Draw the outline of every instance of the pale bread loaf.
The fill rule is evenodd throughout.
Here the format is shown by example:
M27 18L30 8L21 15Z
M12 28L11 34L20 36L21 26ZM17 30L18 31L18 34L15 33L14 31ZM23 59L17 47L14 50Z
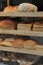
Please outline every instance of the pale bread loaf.
M24 12L36 12L38 10L37 6L34 5L30 3L23 3L18 6L18 10Z
M32 24L23 24L19 23L17 26L17 29L20 30L29 30L30 32Z
M3 41L2 43L1 41L2 46L6 46L11 47L14 45L12 43L7 41Z

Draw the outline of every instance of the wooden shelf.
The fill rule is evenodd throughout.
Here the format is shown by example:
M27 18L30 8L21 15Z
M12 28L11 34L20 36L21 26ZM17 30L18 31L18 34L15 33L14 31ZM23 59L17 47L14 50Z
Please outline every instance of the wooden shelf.
M7 51L11 52L20 53L31 54L36 55L43 56L43 49L42 51L38 50L39 51L35 50L31 50L22 48L16 48L8 47L0 46L0 51Z
M13 17L43 17L43 12L0 12L0 16L4 16Z
M38 32L34 31L22 30L10 30L0 29L0 34L9 34L16 35L20 35L31 36L36 36L43 37L43 32Z

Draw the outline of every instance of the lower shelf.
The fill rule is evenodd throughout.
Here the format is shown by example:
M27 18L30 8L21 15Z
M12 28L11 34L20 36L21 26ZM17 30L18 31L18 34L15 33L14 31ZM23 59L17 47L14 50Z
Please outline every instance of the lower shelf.
M43 56L43 49L42 51L38 50L31 50L22 48L18 48L6 47L0 46L0 51L7 51L11 52L20 53L31 54L36 55Z

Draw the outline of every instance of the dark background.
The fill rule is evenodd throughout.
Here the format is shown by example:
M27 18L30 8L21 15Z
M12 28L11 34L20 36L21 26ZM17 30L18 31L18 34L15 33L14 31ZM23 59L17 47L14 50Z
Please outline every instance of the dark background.
M18 5L25 2L32 3L38 6L38 10L41 11L43 11L43 0L10 0L10 5ZM5 6L7 6L7 2L6 1L8 0L0 0L0 11L4 9Z

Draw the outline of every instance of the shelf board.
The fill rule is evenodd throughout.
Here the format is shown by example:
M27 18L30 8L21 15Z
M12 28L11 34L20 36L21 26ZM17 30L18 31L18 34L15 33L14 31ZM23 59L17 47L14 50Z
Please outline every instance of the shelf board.
M0 29L0 34L6 34L17 35L21 35L30 36L34 36L43 37L43 32L38 32L34 31L22 30L10 30Z
M0 46L0 51L7 51L11 52L20 53L31 54L36 55L43 56L43 49L42 51L38 50L39 51L35 50L31 50L22 48L16 48L8 47Z
M0 16L4 16L13 17L43 17L43 12L0 12Z

